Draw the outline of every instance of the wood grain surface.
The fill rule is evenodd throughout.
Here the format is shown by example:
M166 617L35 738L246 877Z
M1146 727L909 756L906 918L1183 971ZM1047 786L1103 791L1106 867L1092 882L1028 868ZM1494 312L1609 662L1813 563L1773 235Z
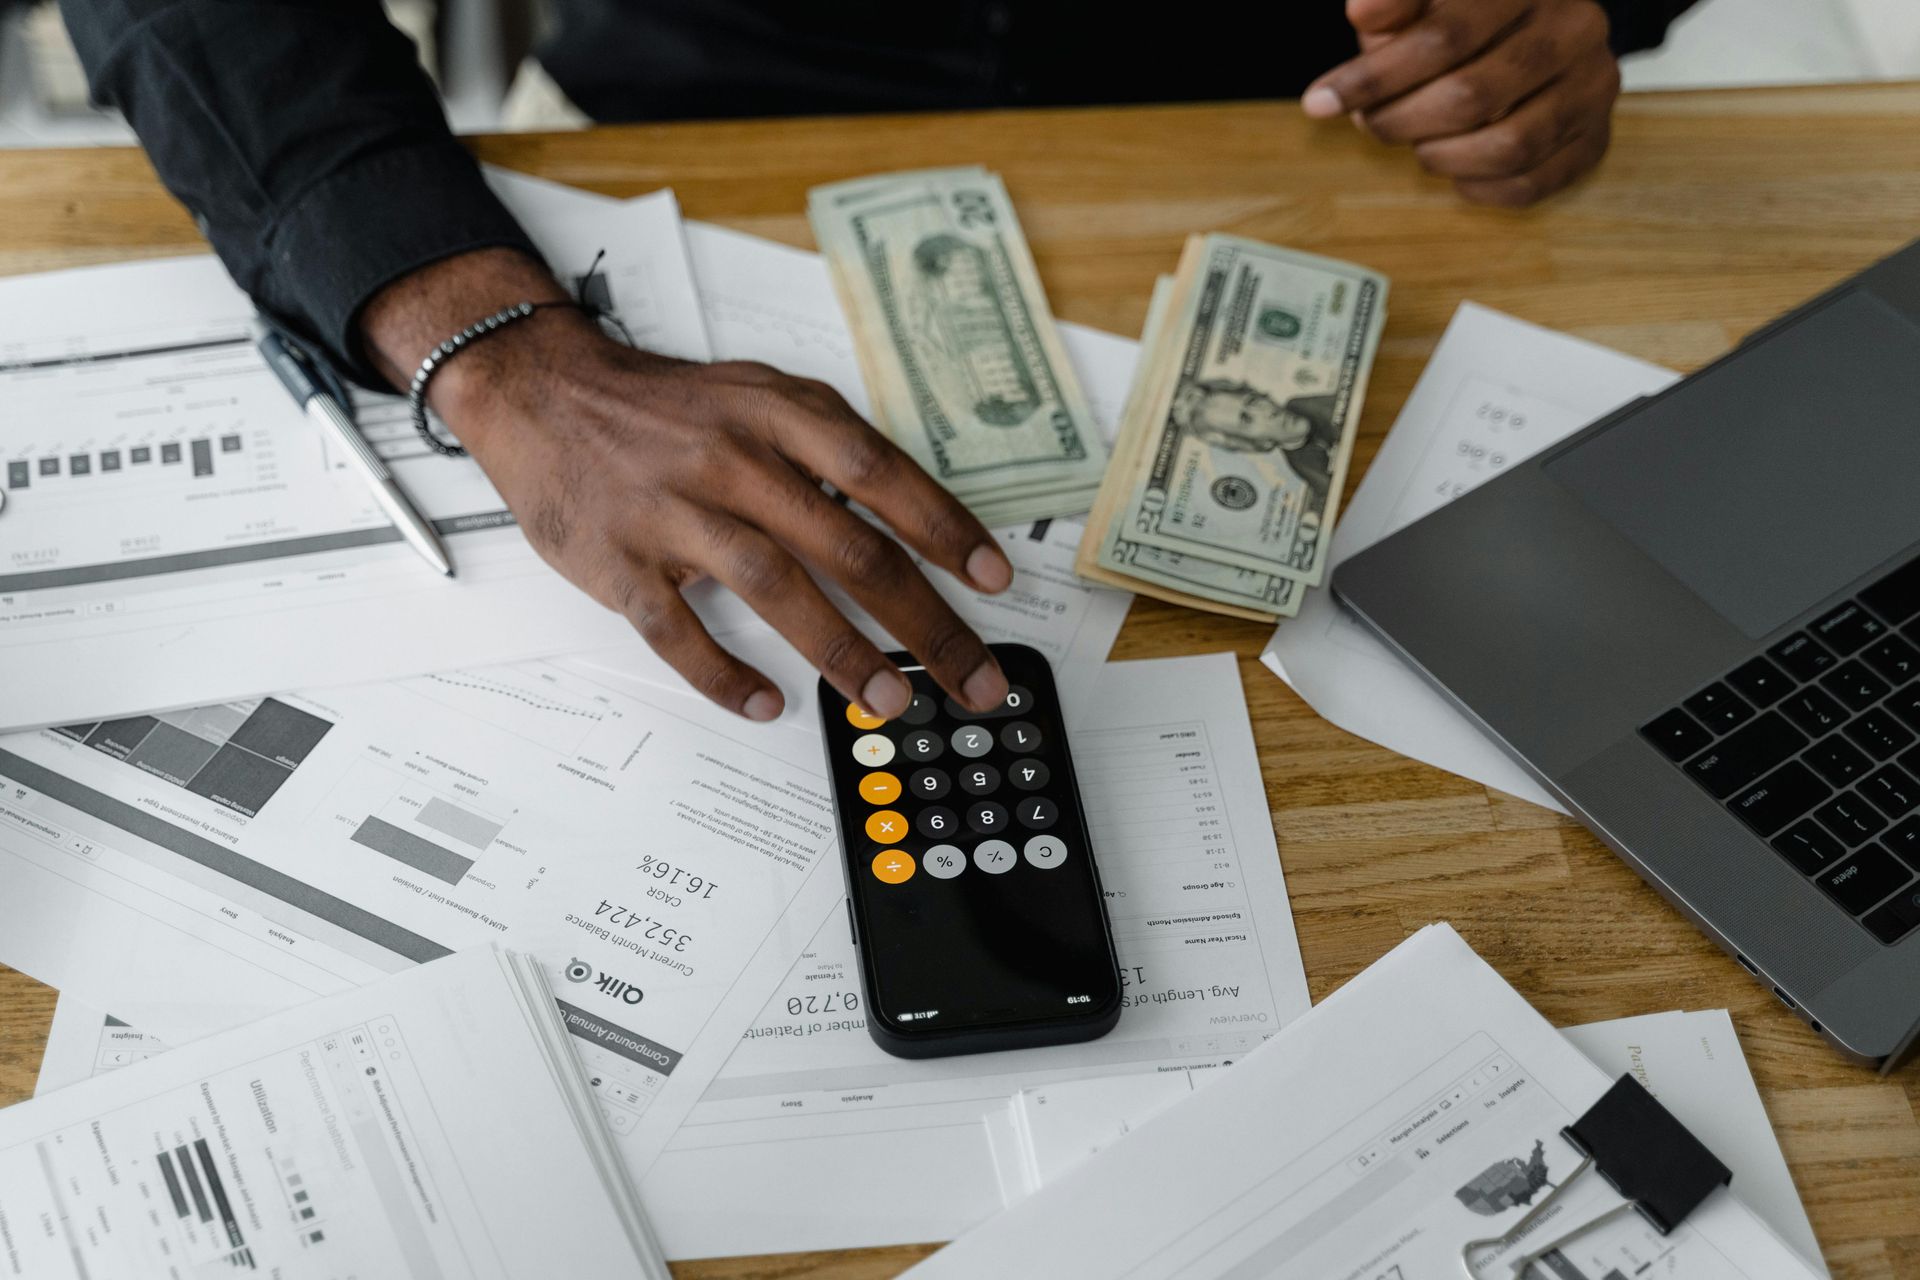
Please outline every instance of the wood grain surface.
M1392 277L1392 309L1362 422L1355 477L1377 449L1455 306L1466 298L1681 369L1695 368L1773 315L1920 234L1920 85L1633 96L1621 105L1610 159L1582 188L1521 214L1467 208L1400 154L1276 104L632 127L475 141L485 160L616 195L674 186L685 213L811 248L803 195L816 182L890 169L979 161L1006 176L1058 315L1125 334L1138 333L1155 274L1170 271L1186 234L1218 229L1360 262ZM1444 918L1550 1019L1567 1024L1672 1008L1729 1007L1833 1273L1848 1280L1920 1279L1920 1069L1885 1080L1841 1060L1574 823L1349 736L1319 719L1256 661L1267 629L1138 601L1112 655L1117 659L1234 650L1240 663L1312 992L1320 999L1421 925ZM134 151L0 153L0 274L201 249L201 240ZM893 1276L932 1246L684 1263L676 1275L712 1279ZM0 970L0 1105L30 1093L54 993Z

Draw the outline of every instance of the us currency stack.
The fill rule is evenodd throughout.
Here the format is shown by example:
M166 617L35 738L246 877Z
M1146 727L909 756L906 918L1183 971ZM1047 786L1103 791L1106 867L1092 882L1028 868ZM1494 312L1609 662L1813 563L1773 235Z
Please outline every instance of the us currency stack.
M1176 274L1157 286L1113 456L1087 522L1075 565L1083 577L1205 610L1262 621L1297 614L1304 591L1321 583L1368 379L1385 319L1387 279L1357 266L1226 235L1190 238Z
M991 528L1082 513L1090 506L1107 462L1106 447L1065 354L1019 223L999 177L976 167L891 174L813 188L808 213L849 321L877 425Z

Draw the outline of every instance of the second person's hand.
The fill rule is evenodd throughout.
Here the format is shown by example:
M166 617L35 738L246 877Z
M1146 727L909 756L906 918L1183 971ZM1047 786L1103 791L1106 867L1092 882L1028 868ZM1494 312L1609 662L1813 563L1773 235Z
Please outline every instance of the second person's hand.
M681 593L689 582L708 575L735 592L803 654L843 696L888 719L904 712L912 692L905 678L831 602L807 569L835 581L924 664L931 675L963 705L984 711L1004 698L1008 686L988 648L935 590L898 543L834 501L819 486L823 479L871 510L927 559L976 589L996 593L1011 584L1012 566L985 527L901 451L866 423L828 385L748 362L690 363L626 348L577 311L547 310L468 347L434 379L429 397L503 495L539 554L590 595L624 615L660 657L715 703L755 720L772 720L785 705L775 684L714 641ZM536 263L508 250L487 250L442 261L376 295L361 319L371 355L391 379L404 383L410 361L447 333L504 304L558 298L558 286Z
M1608 43L1609 19L1596 0L1349 0L1346 11L1361 39L1362 54L1321 76L1302 96L1302 107L1313 117L1353 114L1358 124L1382 141L1410 146L1425 169L1451 179L1462 196L1474 202L1510 206L1530 204L1567 186L1598 163L1609 146L1611 113L1620 89L1620 70Z

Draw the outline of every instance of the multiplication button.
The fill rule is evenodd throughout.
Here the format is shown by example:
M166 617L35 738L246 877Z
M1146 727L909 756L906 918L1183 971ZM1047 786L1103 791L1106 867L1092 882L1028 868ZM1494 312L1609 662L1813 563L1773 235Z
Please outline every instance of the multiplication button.
M1052 869L1062 865L1067 856L1067 847L1058 837L1050 835L1037 835L1027 840L1024 847L1024 857L1032 866L1042 869Z
M938 879L951 879L961 875L967 862L967 855L955 845L941 844L927 848L922 857L922 864L929 875Z
M985 840L974 849L973 861L980 870L989 874L1002 874L1012 869L1017 859L1017 852L1006 840Z
M869 838L876 843L889 846L897 844L905 838L907 831L907 821L901 813L891 810L878 810L868 816L865 822L865 829Z
M894 758L895 746L891 739L879 733L868 733L857 738L852 747L853 758L862 765L871 768L888 764Z

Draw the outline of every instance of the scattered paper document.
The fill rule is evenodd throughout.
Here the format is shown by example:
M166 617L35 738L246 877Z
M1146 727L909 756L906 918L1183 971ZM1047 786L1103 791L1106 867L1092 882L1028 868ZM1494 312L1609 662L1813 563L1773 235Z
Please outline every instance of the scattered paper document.
M1547 1186L1563 1185L1580 1158L1559 1133L1607 1091L1611 1081L1535 1012L1447 926L1425 928L1213 1083L913 1269L915 1277L1175 1276L1339 1280L1462 1275L1462 1245L1510 1230ZM1657 1257L1667 1274L1694 1280L1789 1280L1815 1274L1740 1201L1721 1189L1665 1238L1631 1213L1559 1249L1557 1274L1591 1280L1634 1274ZM1603 1180L1590 1176L1568 1184L1561 1205L1524 1243L1481 1250L1472 1257L1476 1276L1505 1277L1510 1260L1620 1202Z
M356 476L305 419L259 358L248 334L253 307L211 255L74 270L0 281L0 469L8 500L0 519L0 663L10 675L0 701L0 728L19 728L253 696L288 687L365 681L633 641L626 623L563 580L533 552L476 462L439 456L416 438L402 400L364 394L355 400L363 432L447 543L460 576L442 580L423 568ZM606 300L641 346L702 359L709 351L671 191L628 202L587 202L524 221L562 278L581 277L602 247Z
M1002 1200L980 1120L1020 1087L1122 1072L1189 1069L1217 1074L1309 1007L1308 993L1235 659L1217 655L1104 665L1084 684L1062 687L1076 768L1105 887L1128 1001L1117 1029L1101 1039L1080 1045L919 1061L891 1058L871 1043L861 1016L859 972L843 909L831 913L641 1188L670 1258L789 1251L946 1239L998 1212Z
M630 1168L644 1173L843 892L829 799L814 739L785 729L753 727L691 696L647 687L639 696L544 662L276 697L0 737L0 960L173 1044L492 939L542 958Z
M512 954L480 948L168 1053L148 1062L0 1112L0 1275L45 1280L256 1272L296 1280L405 1275L490 1280L568 1275L645 1276L666 1280L668 1272L565 1042L567 1036L538 967Z
M1564 1029L1562 1034L1611 1077L1632 1073L1734 1172L1733 1192L1823 1274L1818 1246L1726 1011L1716 1010L1643 1015ZM1005 1199L1009 1205L1050 1183L1210 1081L1226 1078L1220 1073L1147 1073L1065 1082L1015 1093L1006 1108L985 1118ZM110 1053L120 1046L107 1038L101 1050Z
M1669 370L1463 302L1342 517L1330 555L1333 566L1446 503L1635 397L1658 391L1677 379ZM1547 807L1563 809L1547 791L1326 592L1309 593L1299 615L1278 627L1262 659L1320 714L1343 729L1414 758Z

